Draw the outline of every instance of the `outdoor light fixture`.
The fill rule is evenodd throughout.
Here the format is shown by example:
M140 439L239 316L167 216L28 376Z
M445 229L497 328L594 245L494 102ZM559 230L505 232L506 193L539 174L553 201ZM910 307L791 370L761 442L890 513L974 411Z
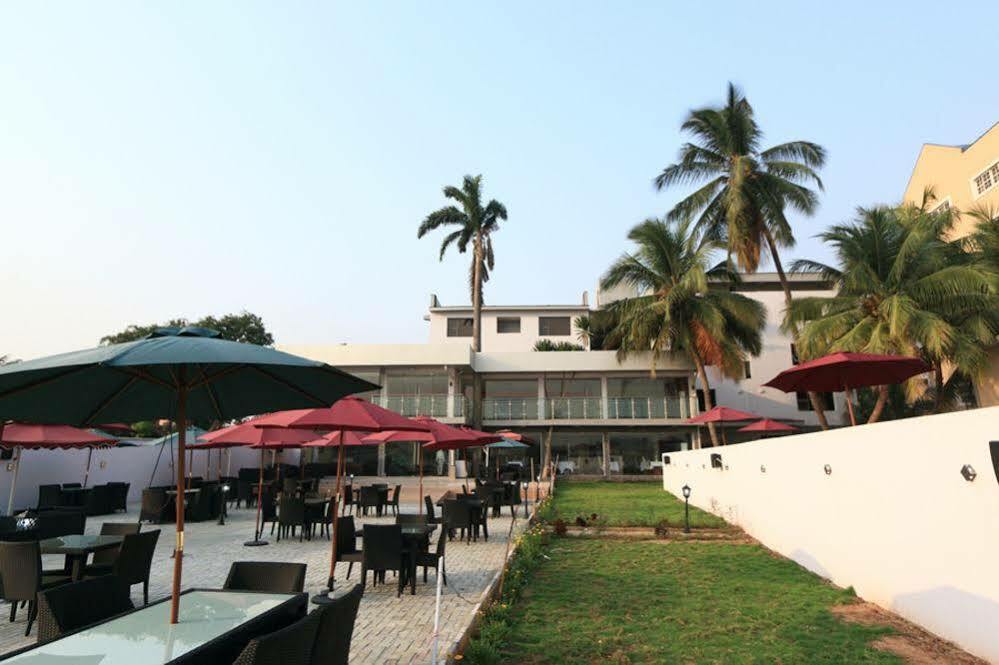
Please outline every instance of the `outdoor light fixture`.
M831 475L832 471L832 469L831 465L825 463L824 467L824 471L826 475Z
M716 468L720 469L723 468L722 459L721 454L717 453L712 453L710 456L711 464L712 468Z
M227 484L223 484L221 488L222 492L221 499L221 506L219 518L218 525L225 525L225 520L227 504L227 495L231 487Z
M663 465L669 465L671 464L671 460L669 455L664 455L663 458Z
M689 499L691 492L691 488L685 484L681 489L683 496L685 500L685 526L684 533L690 534L689 519Z
M761 473L766 473L766 467L765 465L761 465L760 468Z
M528 490L529 486L529 483L523 481L522 486L523 490L525 499L524 506L524 517L527 518L529 513L528 514L529 500L529 494Z
M964 464L961 469L961 474L966 481L970 482L974 481L977 476L977 473L973 467L969 464Z

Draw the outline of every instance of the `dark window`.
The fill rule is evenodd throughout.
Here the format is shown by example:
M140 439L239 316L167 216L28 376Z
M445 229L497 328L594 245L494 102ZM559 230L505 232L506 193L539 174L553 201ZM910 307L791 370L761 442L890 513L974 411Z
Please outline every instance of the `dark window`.
M744 377L742 378L748 379L752 377L751 369L751 365L750 361L744 361Z
M473 333L473 318L447 318L447 337L472 337Z
M696 393L697 397L699 411L703 412L707 410L704 395L703 389L697 389ZM717 406L716 393L715 389L711 389L710 394L711 400L713 405Z
M797 352L796 345L792 343L790 346L792 360L792 364L795 365L799 364L800 360Z
M569 336L571 333L571 328L570 317L545 317L539 317L539 335L544 336Z
M796 392L797 404L798 411L813 411L812 404L807 392ZM833 393L829 392L818 393L823 406L824 411L830 411L834 410L834 406Z
M521 329L520 318L518 317L497 317L497 333L519 333Z

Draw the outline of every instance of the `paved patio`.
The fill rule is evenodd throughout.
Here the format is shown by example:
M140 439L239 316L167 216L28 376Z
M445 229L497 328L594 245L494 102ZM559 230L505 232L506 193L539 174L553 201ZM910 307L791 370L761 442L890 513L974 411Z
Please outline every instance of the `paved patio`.
M253 536L254 510L231 510L225 527L209 522L187 524L183 587L219 588L223 584L231 563L238 560L269 560L303 562L308 565L305 590L311 594L324 588L328 572L330 543L326 538L299 543L297 538L276 542L276 536L266 535L271 545L247 549L241 544ZM436 576L431 572L425 585L420 572L415 597L405 593L398 599L391 575L386 585L372 586L369 581L360 609L353 636L350 663L358 665L376 664L429 663L431 658ZM509 508L505 508L502 517L490 519L488 544L481 539L470 545L453 541L447 545L446 567L449 586L443 587L439 654L444 658L470 623L489 584L499 572L506 548L511 521ZM143 530L162 529L152 567L150 601L169 595L172 576L173 524L143 526ZM16 622L8 623L6 603L0 621L0 654L36 642L37 630L33 626L31 637L24 638L27 609L19 610ZM87 533L97 533L103 521L127 521L137 518L139 506L130 504L129 513L88 519ZM338 594L359 581L359 566L355 565L351 580L344 580L347 564L339 564L337 568ZM360 517L356 524L393 522L393 517ZM526 525L521 507L514 523L514 538ZM44 568L62 567L61 558L45 556ZM132 599L138 606L142 603L141 584L132 588ZM402 513L417 513L416 504L402 505Z

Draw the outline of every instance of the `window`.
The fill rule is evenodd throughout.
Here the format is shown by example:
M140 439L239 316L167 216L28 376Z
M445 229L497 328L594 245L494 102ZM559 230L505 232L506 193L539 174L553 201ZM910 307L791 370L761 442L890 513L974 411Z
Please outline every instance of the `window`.
M744 361L744 379L750 379L752 376L751 369L751 365L750 361Z
M973 178L973 189L976 197L983 195L994 187L999 186L999 161L997 161Z
M797 352L796 345L792 343L790 346L792 360L792 364L795 365L799 364L800 360Z
M472 337L473 333L473 318L447 318L447 337Z
M813 411L812 404L807 392L796 392L797 408L800 411ZM829 392L818 393L824 410L831 411L835 408L833 397L833 393Z
M697 397L699 411L702 412L707 411L704 395L703 389L697 389L696 393ZM711 389L710 394L711 400L713 405L717 406L716 393L715 389Z
M539 335L544 336L569 336L571 333L570 317L545 317L543 316L539 318Z
M948 212L951 208L951 202L949 197L948 197L930 210L930 214L939 212L944 213Z
M520 333L521 328L520 317L497 317L497 333L501 334L510 333Z

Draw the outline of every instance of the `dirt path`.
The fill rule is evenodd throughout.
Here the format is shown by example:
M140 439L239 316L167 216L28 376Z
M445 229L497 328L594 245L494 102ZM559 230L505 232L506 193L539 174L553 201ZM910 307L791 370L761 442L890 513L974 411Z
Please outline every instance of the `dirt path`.
M942 663L961 665L988 665L987 662L969 654L956 645L941 638L870 602L859 601L853 604L836 606L831 609L833 613L845 621L867 625L888 626L897 631L894 635L883 636L872 643L874 648L890 652L900 657L907 663L915 665L935 665Z

